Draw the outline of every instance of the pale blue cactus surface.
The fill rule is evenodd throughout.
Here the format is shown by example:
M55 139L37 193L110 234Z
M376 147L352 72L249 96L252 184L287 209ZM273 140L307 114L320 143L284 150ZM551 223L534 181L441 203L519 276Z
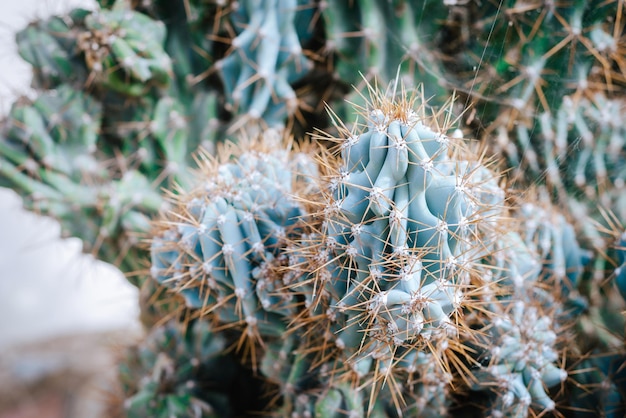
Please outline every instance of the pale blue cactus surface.
M228 105L236 115L242 115L243 119L239 123L258 121L270 126L283 125L288 115L293 115L298 107L298 99L291 84L304 76L312 67L311 61L307 59L302 49L300 37L309 37L312 29L308 21L298 26L298 14L307 13L313 8L305 0L271 0L262 2L252 1L242 1L237 9L232 11L230 19L237 34L231 41L231 53L215 63L226 92Z
M497 177L475 161L457 160L460 155L452 151L461 140L450 137L426 124L428 119L408 107L395 115L393 109L369 109L367 124L363 132L351 134L341 142L341 162L337 174L330 180L328 201L323 209L324 217L320 252L328 253L330 262L319 278L329 299L329 308L337 318L336 329L342 329L335 343L342 347L359 348L368 332L394 345L401 346L422 336L428 338L438 333L456 332L450 317L462 304L463 288L470 285L469 274L492 237L485 236L482 246L473 245L471 236L489 234L497 222L504 195L497 182Z
M271 142L271 133L265 133L266 149L246 150L232 160L227 159L221 163L206 163L203 176L198 178L198 185L191 193L181 196L176 212L161 222L162 231L152 241L152 278L181 294L190 308L198 309L215 314L217 321L227 324L241 324L252 334L279 336L284 332L290 315L294 315L298 304L295 293L283 290L286 284L272 268L274 261L280 258L287 241L293 239L298 232L297 221L307 213L296 197L298 187L309 187L317 169L314 161L304 152L291 152L280 148L280 141Z
M549 412L555 409L555 403L545 390L560 384L567 378L568 374L564 369L558 367L559 351L555 346L557 339L552 317L542 314L541 310L523 301L515 301L494 318L492 325L485 338L490 358L487 365L474 374L476 381L473 389L491 390L494 395L490 407L490 416L529 416L531 403L537 410Z

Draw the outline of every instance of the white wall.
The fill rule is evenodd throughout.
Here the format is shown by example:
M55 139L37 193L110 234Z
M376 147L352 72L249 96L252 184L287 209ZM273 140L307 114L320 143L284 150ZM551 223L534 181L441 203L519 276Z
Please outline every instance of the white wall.
M138 330L137 290L129 285L118 271L80 253L81 243L77 239L59 240L59 223L22 211L20 198L11 191L0 188L0 349L12 345L70 333L130 328ZM30 80L30 67L17 56L13 33L25 26L32 19L62 12L72 6L93 7L94 2L86 0L0 0L0 112L4 115L17 95L28 91Z

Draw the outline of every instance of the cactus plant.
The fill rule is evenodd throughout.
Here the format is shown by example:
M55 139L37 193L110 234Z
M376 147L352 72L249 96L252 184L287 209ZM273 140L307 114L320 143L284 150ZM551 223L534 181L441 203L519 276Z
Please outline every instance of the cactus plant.
M307 212L297 196L305 196L308 188L315 187L311 181L316 175L317 167L307 152L280 148L280 138L276 132L268 131L255 144L244 150L238 150L232 145L226 149L219 160L205 159L202 164L197 186L189 192L178 195L171 211L162 221L152 243L152 278L183 295L189 307L200 310L202 314L211 314L219 324L230 326L240 325L250 338L259 339L266 336L277 337L283 333L290 317L295 315L298 304L296 292L282 291L286 284L278 274L273 274L273 265L283 257L287 240L298 234L298 219Z
M59 218L66 233L83 238L87 251L122 268L141 289L142 318L149 331L146 341L121 368L129 416L227 416L262 413L272 416L334 417L604 415L623 416L626 393L623 372L626 280L624 174L624 2L620 0L511 1L306 1L100 0L96 11L76 9L63 16L36 21L17 35L19 53L33 65L35 96L17 100L0 128L0 184L18 190L28 208ZM230 390L235 383L249 390L245 406Z
M153 330L139 346L130 348L124 360L120 363L119 372L125 398L121 406L128 417L154 416L159 417L184 416L193 417L222 417L244 412L249 408L253 409L251 402L255 402L255 391L260 391L260 382L249 378L241 378L248 372L231 356L224 353L226 342L222 336L213 332L207 321L194 321L188 324L172 320ZM245 394L253 396L247 399ZM258 387L250 386L255 383Z
M472 276L478 275L482 255L496 239L503 218L504 192L498 185L498 178L478 160L466 160L461 155L471 158L471 154L461 150L461 140L447 135L449 121L439 122L437 116L430 115L418 96L416 106L410 98L397 102L382 95L373 98L366 115L367 125L359 132L346 132L338 144L341 154L338 166L333 166L320 214L321 225L316 244L305 242L308 257L324 267L313 266L308 270L315 271L322 311L327 310L329 325L337 333L334 345L350 351L353 361L379 355L383 358L397 350L441 346L445 351L449 334L453 338L462 331L462 323L455 317L462 311L472 284ZM380 341L380 345L368 342L370 336Z

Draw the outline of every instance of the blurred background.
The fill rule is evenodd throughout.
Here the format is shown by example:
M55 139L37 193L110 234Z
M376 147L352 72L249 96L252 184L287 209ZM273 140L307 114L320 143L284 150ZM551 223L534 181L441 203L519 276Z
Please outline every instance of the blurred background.
M106 416L105 406L107 398L114 396L115 360L125 346L138 338L141 333L138 317L137 292L116 269L81 253L81 242L76 239L60 239L60 227L55 221L22 211L20 198L10 190L0 188L0 418L22 418L91 417ZM29 94L31 68L17 54L14 38L16 32L33 20L64 12L74 7L94 8L94 0L20 0L0 2L0 114L4 116L17 96Z

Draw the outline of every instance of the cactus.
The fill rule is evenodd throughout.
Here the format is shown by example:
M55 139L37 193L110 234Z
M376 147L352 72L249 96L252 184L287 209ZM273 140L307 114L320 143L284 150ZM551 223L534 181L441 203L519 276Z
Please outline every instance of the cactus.
M489 356L487 365L474 373L475 384L472 389L479 390L491 389L494 395L489 408L489 416L529 416L531 403L540 412L554 411L556 405L546 390L566 380L568 372L554 364L559 361L561 352L556 348L557 338L551 314L545 313L523 301L515 301L510 307L510 312L502 312L502 317L494 318L491 330L487 333L484 344L488 349Z
M89 245L86 249L100 255L103 259L119 265L126 271L134 271L140 268L139 253L130 247L137 242L139 235L149 231L149 215L156 213L162 205L162 199L142 173L132 170L122 173L112 173L98 160L102 157L97 147L100 140L99 129L102 118L101 106L96 100L66 85L61 85L54 91L41 96L32 103L15 103L5 124L0 148L4 157L0 164L0 169L5 183L17 188L24 195L26 207L41 213L55 216L64 226L66 233L84 238Z
M16 36L19 53L33 66L35 95L18 100L0 126L0 184L18 190L27 208L58 218L66 234L83 238L87 252L119 266L141 290L142 321L149 331L146 341L123 362L121 372L127 416L229 416L259 414L296 417L509 416L622 416L626 399L623 373L626 296L624 169L624 2L620 0L508 1L306 1L100 0L97 10L74 9L65 15L34 22Z
M274 0L265 2L243 1L238 9L232 11L231 20L237 35L231 41L231 52L225 57L214 64L219 73L226 93L228 106L235 114L243 116L236 124L244 124L256 121L274 127L284 124L287 115L294 115L298 107L298 100L291 84L304 76L311 67L311 63L303 53L298 29L295 25L297 12L308 9L304 0Z
M444 61L456 79L454 83L469 94L483 100L475 116L484 125L497 119L503 121L487 127L491 131L501 126L511 128L510 119L522 121L534 115L536 106L547 112L558 106L561 98L575 92L579 94L591 90L599 78L610 90L615 83L623 83L624 77L612 65L623 65L619 36L622 8L619 1L610 1L599 4L586 0L574 0L554 5L535 1L525 4L515 1L485 4L483 8L475 2L449 2L450 11L448 41L443 47L447 54Z
M119 7L112 10L104 10L88 15L84 22L86 31L78 35L77 46L84 54L89 74L87 82L94 82L129 96L137 96L143 94L153 85L163 85L169 82L172 75L171 60L163 48L166 34L164 25L142 14Z
M231 356L224 354L226 342L224 338L211 330L210 324L204 321L195 321L186 325L175 320L154 329L139 346L130 348L124 360L120 363L119 372L125 399L122 406L127 417L153 416L158 417L185 416L192 417L223 417L243 412L252 407L251 400L245 398L246 393L252 395L261 388L251 386L255 381L249 377L241 379L247 373Z
M152 242L152 278L182 294L189 307L200 310L202 314L211 314L217 322L227 326L238 325L245 329L245 334L254 339L281 336L291 315L295 315L298 304L296 293L285 290L284 279L273 273L275 264L284 256L285 241L298 234L298 219L307 213L297 196L312 187L311 178L316 175L316 165L307 153L280 149L280 142L275 132L267 131L258 143L242 151L230 146L219 160L206 159L202 164L197 186L189 192L176 197L172 211L160 223L159 231Z
M194 164L191 155L201 144L210 149L219 136L216 93L201 90L191 97L181 93L172 82L172 62L163 48L165 29L162 23L125 7L120 1L114 10L91 12L79 9L73 10L67 20L56 17L34 23L17 35L19 51L35 68L34 86L45 90L31 103L26 98L16 104L3 123L1 144L2 168L1 184L15 188L25 199L26 207L56 218L61 222L65 234L83 238L85 250L133 275L133 282L139 284L143 279L136 273L145 269L144 250L139 243L149 230L149 218L155 216L164 203L159 191L160 187L186 183L186 167ZM50 41L48 48L41 48L42 39Z
M403 377L408 384L402 390L403 400L394 397L390 387L384 387L374 396L369 396L360 387L368 384L368 376L351 376L350 380L335 377L345 367L338 358L333 359L321 364L315 363L315 357L305 340L293 333L283 341L275 342L273 347L269 347L263 359L261 369L264 375L277 385L282 402L277 416L304 416L339 417L356 417L441 416L446 414L448 405L448 382L439 369L431 354L419 353L411 359L403 359L407 367L407 374Z
M537 202L524 202L514 215L520 223L520 232L527 247L538 255L544 263L538 282L553 286L559 286L559 288L553 288L553 292L557 299L566 300L575 303L584 303L579 297L577 289L580 284L583 271L591 256L588 251L582 249L576 237L576 233L573 226L556 207L550 204L545 191L535 191L539 199Z
M321 213L322 223L318 246L307 244L313 259L327 255L326 268L319 270L316 278L325 307L340 333L335 342L337 347L368 351L367 335L377 335L383 342L400 347L458 332L451 319L461 308L475 265L480 264L480 255L495 237L504 196L495 176L478 161L457 160L462 153L457 145L461 140L447 136L448 125L438 128L436 117L429 116L425 107L414 110L412 100L396 103L382 96L374 98L367 115L367 124L361 132L348 132L340 142L341 156L339 166L333 169ZM470 235L479 237L480 245L471 245Z
M415 1L411 0L382 2L367 0L346 2L336 1L326 1L321 3L320 12L326 31L326 40L321 53L327 57L334 71L334 78L348 93L347 98L333 102L333 110L346 122L352 119L352 105L344 106L346 102L366 107L366 96L358 93L369 84L380 83L384 86L398 77L407 88L415 88L419 85L423 85L426 97L433 98L434 105L442 105L447 95L447 84L443 75L443 64L433 48L440 40L438 35L447 16L447 8L440 0ZM356 91L349 86L360 86Z
M586 371L573 375L577 385L572 385L570 398L572 415L578 418L590 418L595 416L620 417L626 413L626 379L623 366L626 358L623 354L610 354L590 353L576 365L577 369Z
M88 75L77 48L77 29L84 20L89 11L81 9L74 9L66 17L54 16L47 20L33 22L27 27L16 34L16 40L19 54L22 58L33 66L33 86L43 89L49 89L70 81L83 82Z

